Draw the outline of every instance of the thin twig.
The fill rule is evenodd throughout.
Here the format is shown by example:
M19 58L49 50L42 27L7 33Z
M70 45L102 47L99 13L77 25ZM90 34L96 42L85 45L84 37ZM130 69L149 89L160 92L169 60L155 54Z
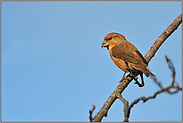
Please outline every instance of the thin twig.
M162 89L163 89L163 88L160 82L158 82L156 77L152 76L151 77L158 86Z
M95 108L95 105L92 105L92 110L89 110L90 117L89 115L90 122L92 122L93 121L92 116L92 114Z
M173 79L174 78L172 82L172 85L174 85L175 79L175 69L173 65L173 64L169 58L168 60L168 58L165 54L165 57L169 67L173 74L172 75Z
M172 79L172 84L166 88L163 88L160 82L155 81L155 83L159 83L158 84L161 89L162 90L157 91L153 96L150 96L146 98L147 97L141 97L133 101L130 105L128 109L128 115L129 117L131 108L141 100L143 100L144 104L147 100L156 98L157 95L163 92L168 92L166 93L173 94L179 92L177 91L182 91L182 88L180 88L177 82L175 86L174 84L176 83L174 83L175 79L175 69L172 62L166 57L168 56L165 56L166 60L167 60L167 64L170 66L171 63L171 67L169 67L172 73L172 77L173 81ZM171 92L171 91L169 90L173 88L177 90ZM154 77L153 79L155 80Z

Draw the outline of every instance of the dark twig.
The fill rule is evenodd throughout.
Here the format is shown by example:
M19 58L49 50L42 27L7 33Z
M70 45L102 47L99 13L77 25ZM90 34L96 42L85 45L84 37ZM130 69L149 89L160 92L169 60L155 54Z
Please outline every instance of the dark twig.
M163 89L163 88L160 82L158 82L156 77L151 76L151 77L158 86L162 89Z
M170 69L172 73L172 79L173 77L172 84L166 88L163 88L160 82L157 82L157 80L153 78L155 81L155 83L157 83L161 89L162 90L157 91L153 96L150 96L146 98L147 97L141 97L133 101L130 105L128 109L128 113L127 113L128 115L127 116L131 115L130 114L130 112L131 108L141 100L143 100L144 104L147 100L151 99L156 98L157 95L163 92L168 92L166 93L172 94L177 93L177 92L182 90L183 89L179 87L178 83L177 82L175 86L174 84L175 84L174 80L175 82L175 69L172 62L166 57L168 56L165 56L166 59ZM175 89L177 90L171 92L170 89L173 89L171 88ZM171 63L171 68L170 66Z
M165 57L169 67L173 74L172 75L173 79L174 78L172 82L172 85L174 85L175 79L175 69L173 65L173 64L170 59L169 60L165 54Z
M92 114L95 108L95 105L92 105L92 110L89 110L90 117L89 115L90 122L92 122L93 121L92 116Z
M133 77L130 77L130 75L127 75L123 80L117 87L107 100L104 104L102 108L100 110L95 116L93 119L93 122L100 122L104 116L107 116L108 111L111 106L118 97L116 95L117 93L121 94L132 80L133 80ZM155 42L148 52L145 56L146 57L144 57L147 62L151 62L150 61L155 55L155 54L159 48L168 37L175 31L182 22L182 13L180 16L176 18L172 24L163 32ZM136 72L134 75L136 77L139 73Z

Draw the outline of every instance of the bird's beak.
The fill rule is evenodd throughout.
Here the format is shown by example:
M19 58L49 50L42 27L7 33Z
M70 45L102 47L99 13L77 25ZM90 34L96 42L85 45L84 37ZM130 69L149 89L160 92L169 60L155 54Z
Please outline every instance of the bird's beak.
M109 45L109 42L105 40L102 42L101 48L106 47L110 46Z

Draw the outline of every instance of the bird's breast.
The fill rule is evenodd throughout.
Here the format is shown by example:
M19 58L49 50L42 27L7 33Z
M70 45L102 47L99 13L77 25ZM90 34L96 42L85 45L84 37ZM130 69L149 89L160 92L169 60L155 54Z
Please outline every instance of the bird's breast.
M110 56L113 61L116 65L117 66L122 70L126 72L128 72L127 69L126 63L121 59L120 58L116 58L113 56L112 55L110 51Z

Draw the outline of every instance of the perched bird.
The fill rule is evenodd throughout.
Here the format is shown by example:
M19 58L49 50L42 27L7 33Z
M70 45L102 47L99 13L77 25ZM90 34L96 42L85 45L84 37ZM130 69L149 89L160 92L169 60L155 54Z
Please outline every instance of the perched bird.
M155 76L154 74L149 71L146 67L148 67L148 63L147 62L142 55L135 46L126 40L124 36L118 33L113 33L115 32L107 34L104 38L104 42L103 40L101 48L106 47L109 51L111 58L116 65L122 70L125 72L120 82L123 80L126 73L126 72L130 72L130 76L131 74L133 78L133 72L139 72L142 80L142 84L139 83L136 78L134 78L136 82L135 84L138 84L140 88L141 87L144 86L143 76L143 72L147 77L150 75Z

